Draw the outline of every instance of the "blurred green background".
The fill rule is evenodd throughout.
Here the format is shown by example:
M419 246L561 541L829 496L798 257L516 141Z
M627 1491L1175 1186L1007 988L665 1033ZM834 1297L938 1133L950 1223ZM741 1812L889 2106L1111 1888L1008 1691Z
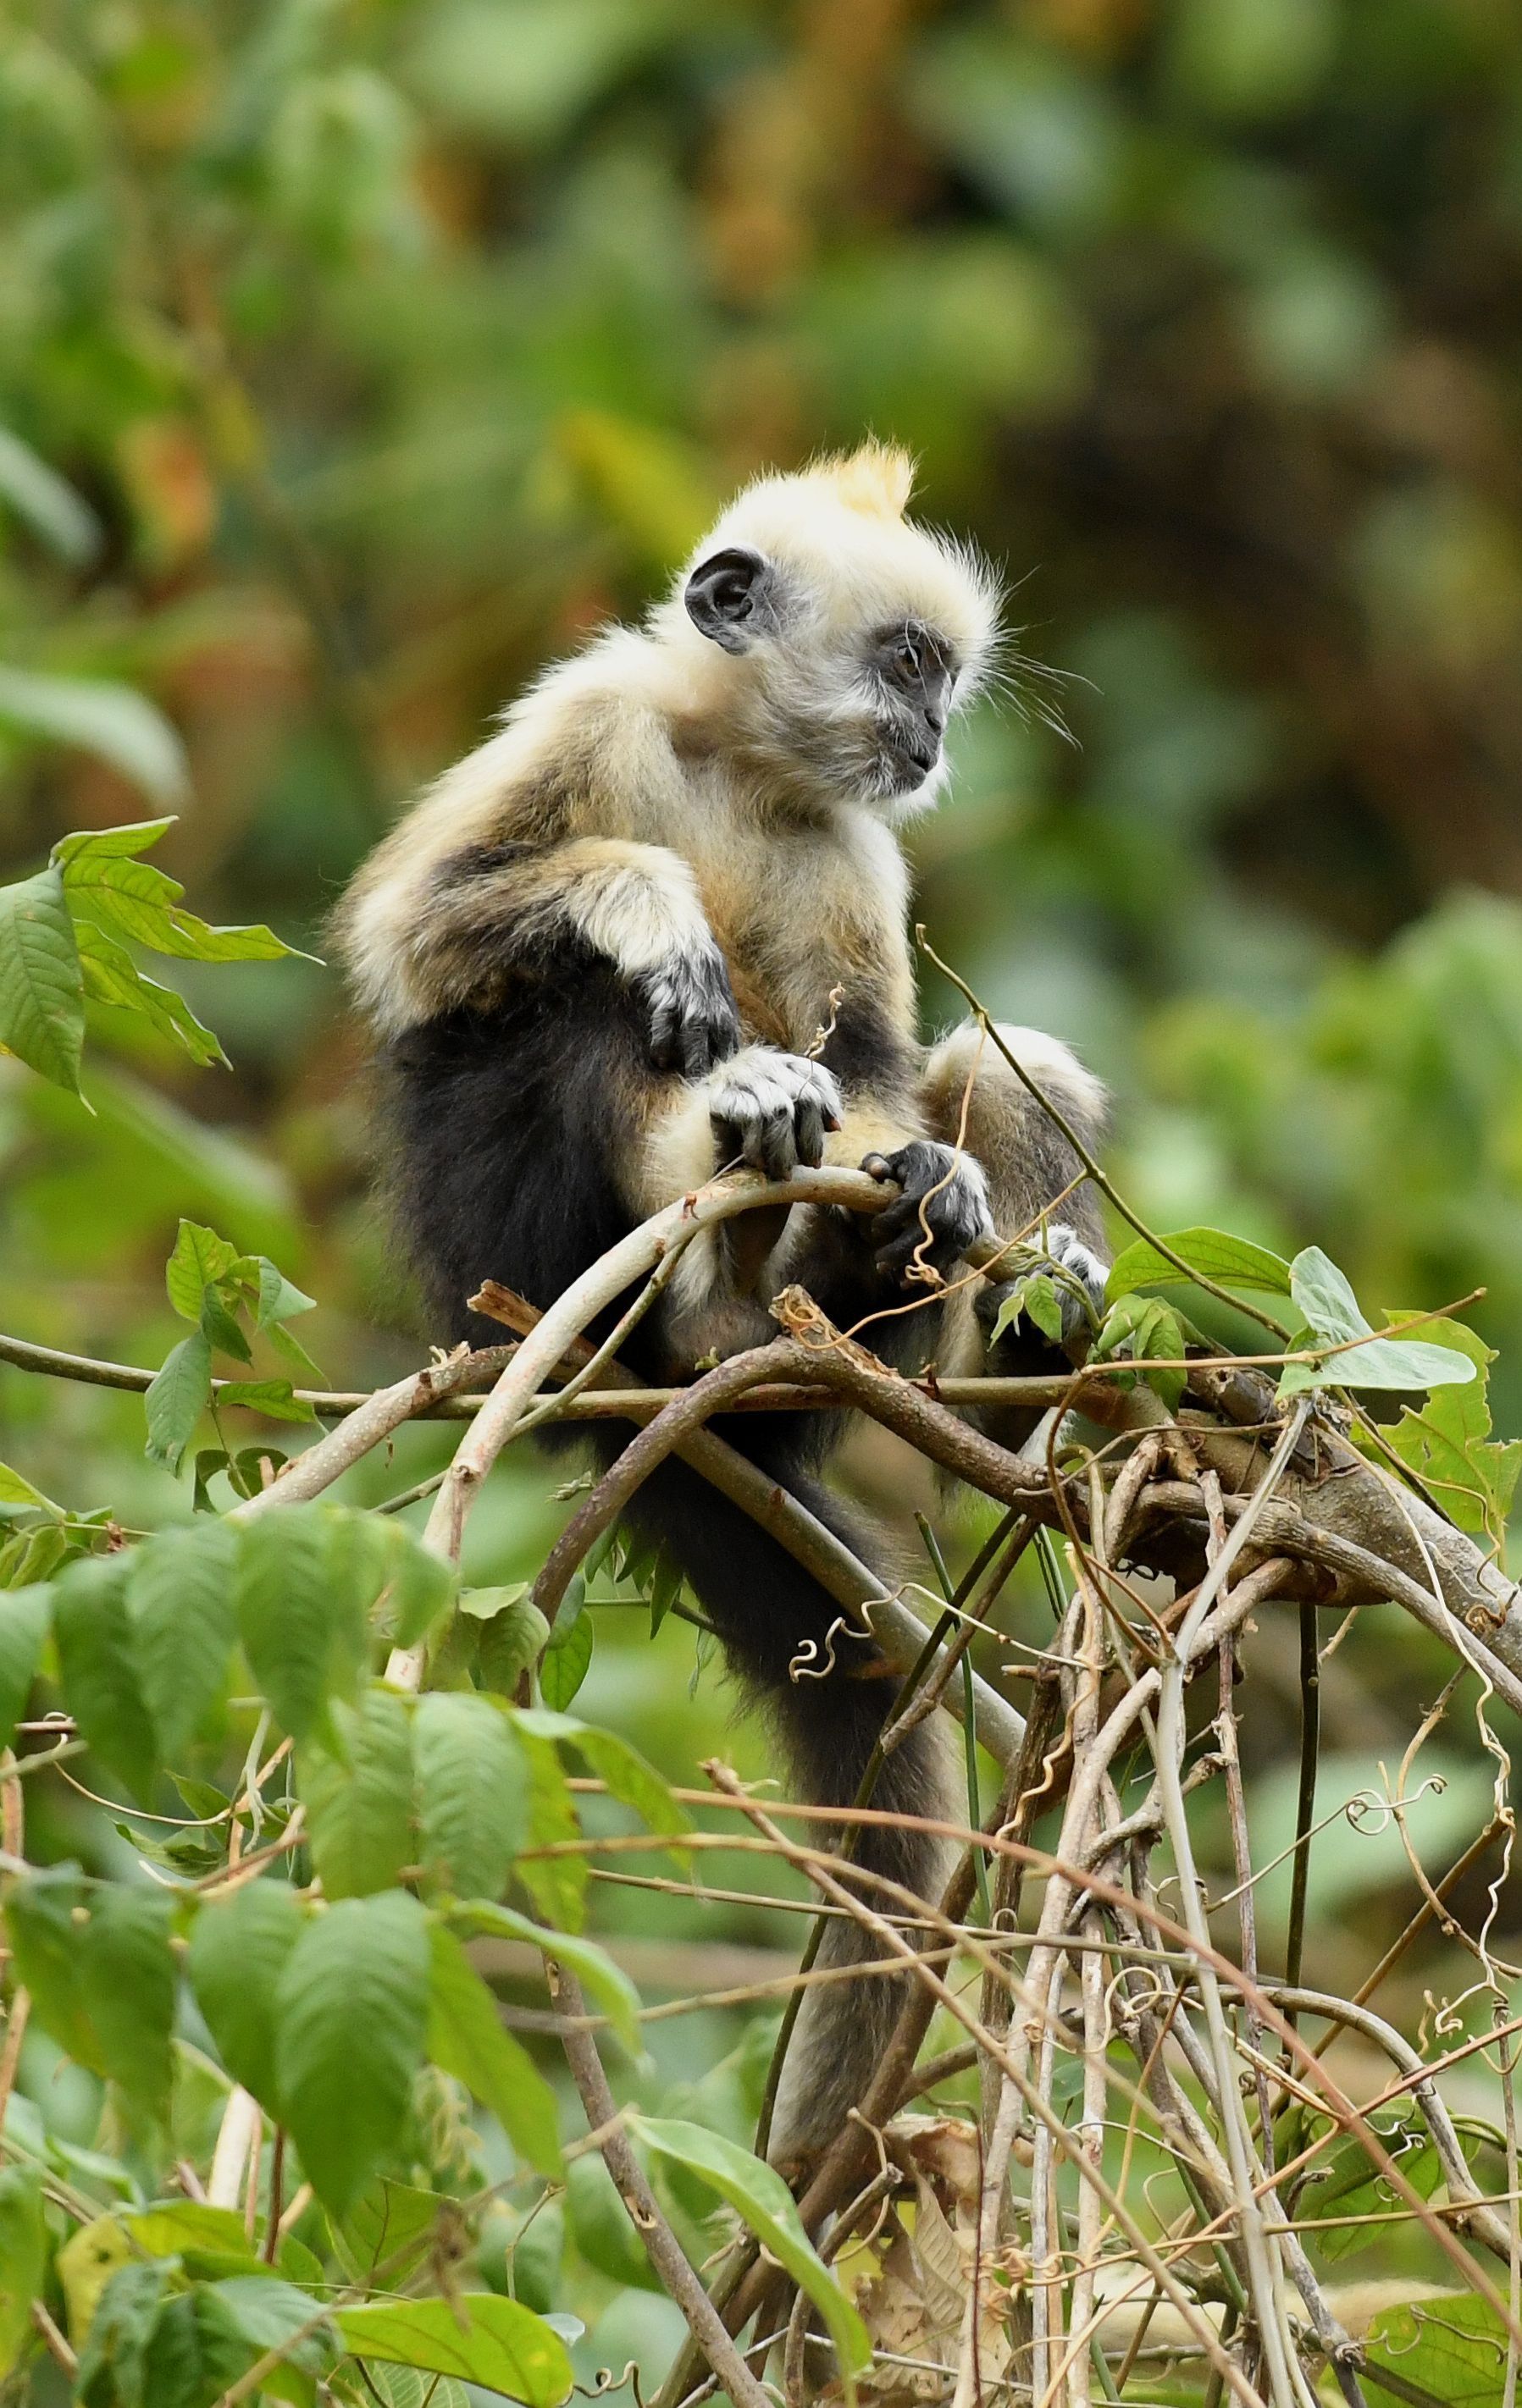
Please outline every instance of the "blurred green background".
M875 429L918 452L925 512L977 538L1008 570L1026 668L960 735L954 796L912 838L922 917L991 1005L1072 1039L1116 1088L1116 1172L1156 1225L1220 1221L1282 1247L1323 1243L1373 1307L1439 1305L1483 1285L1500 1431L1522 1429L1522 30L1512 0L10 0L0 34L0 423L24 448L0 447L0 850L20 876L63 830L182 810L159 855L208 917L267 920L314 952L337 888L402 800L480 737L524 680L607 616L641 607L737 480ZM416 1357L417 1325L367 1203L359 1046L330 973L298 962L186 973L237 1068L196 1074L103 1020L87 1086L96 1113L0 1062L0 1317L26 1336L148 1363L176 1336L160 1274L181 1211L270 1253L323 1302L311 1342L333 1380L363 1384ZM159 1519L189 1505L142 1456L138 1405L3 1376L6 1452L67 1501ZM1327 1669L1328 1742L1363 1769L1401 1743L1437 1668L1392 1615ZM701 1737L684 1695L692 1636L670 1624L653 1654L615 1649L587 1691L676 1770ZM1414 1895L1397 1862L1325 1898L1328 1981L1400 1928ZM1257 1641L1264 1706L1244 1741L1264 1784L1283 1784L1297 1717L1292 1633ZM479 1519L482 1570L527 1570L557 1511L521 1469ZM437 1458L437 1440L411 1433L389 1483ZM1486 1811L1478 1756L1465 1770L1472 1831Z

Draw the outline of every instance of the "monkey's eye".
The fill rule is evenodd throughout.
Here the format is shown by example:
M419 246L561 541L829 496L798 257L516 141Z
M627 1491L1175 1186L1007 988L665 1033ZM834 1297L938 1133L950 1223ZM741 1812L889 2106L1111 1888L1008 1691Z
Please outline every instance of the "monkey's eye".
M922 665L920 651L912 638L906 636L900 639L895 648L893 657L895 669L906 680L919 673Z

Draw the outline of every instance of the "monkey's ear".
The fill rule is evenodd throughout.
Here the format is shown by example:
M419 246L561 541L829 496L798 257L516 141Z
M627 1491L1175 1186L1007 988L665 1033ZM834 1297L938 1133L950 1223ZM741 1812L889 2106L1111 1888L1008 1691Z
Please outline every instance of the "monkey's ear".
M737 546L718 551L700 563L687 580L682 597L689 615L700 632L731 653L741 654L771 621L768 600L773 573L764 556L749 548Z

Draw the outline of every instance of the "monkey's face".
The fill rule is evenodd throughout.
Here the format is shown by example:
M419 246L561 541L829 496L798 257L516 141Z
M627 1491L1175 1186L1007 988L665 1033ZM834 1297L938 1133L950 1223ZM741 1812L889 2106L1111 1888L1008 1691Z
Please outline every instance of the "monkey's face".
M896 819L930 803L942 773L944 731L956 694L960 664L953 638L910 602L867 595L868 609L842 609L840 592L829 593L748 547L728 546L701 561L686 581L682 599L693 624L737 661L734 689L748 745L784 786L805 800L866 802Z

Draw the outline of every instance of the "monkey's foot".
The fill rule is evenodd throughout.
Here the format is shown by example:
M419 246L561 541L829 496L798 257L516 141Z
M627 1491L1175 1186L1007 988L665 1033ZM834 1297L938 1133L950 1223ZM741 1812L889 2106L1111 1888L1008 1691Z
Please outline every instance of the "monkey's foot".
M906 1283L916 1265L927 1265L943 1274L976 1237L993 1235L987 1183L982 1167L969 1156L935 1140L913 1140L890 1155L868 1154L861 1167L877 1179L896 1181L902 1193L874 1218L870 1235L877 1268L883 1275Z

